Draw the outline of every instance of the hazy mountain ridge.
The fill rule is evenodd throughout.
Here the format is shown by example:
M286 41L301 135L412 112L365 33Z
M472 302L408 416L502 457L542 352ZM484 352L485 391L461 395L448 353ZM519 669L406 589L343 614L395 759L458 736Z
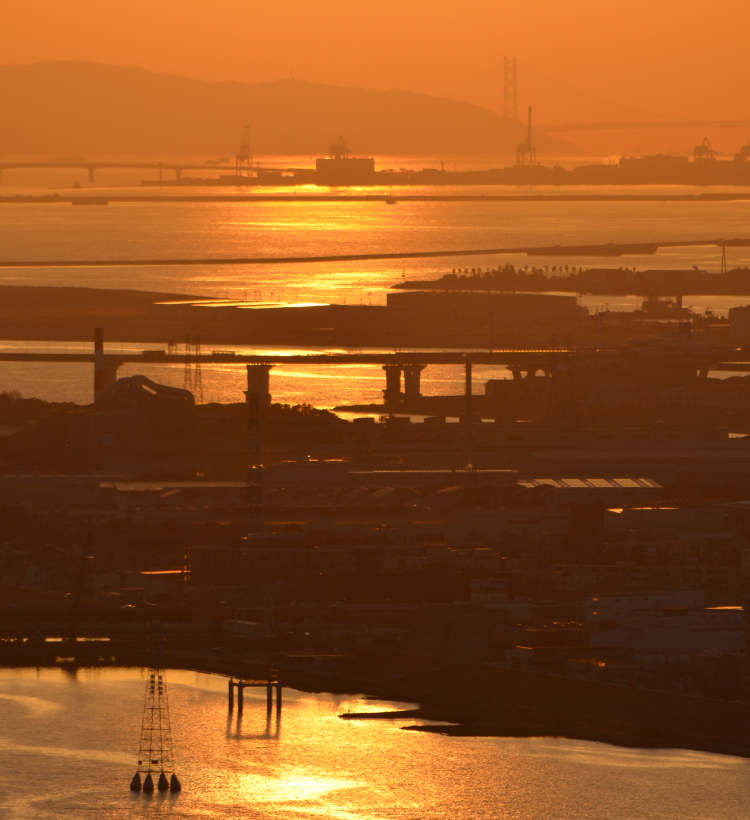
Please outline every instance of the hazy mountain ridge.
M242 127L250 125L252 151L257 154L322 154L342 134L356 154L514 154L518 143L525 139L525 126L473 104L399 90L379 92L355 87L346 88L289 79L250 85L236 82L217 83L134 68L83 62L48 62L29 65L0 65L0 155L39 154L234 154L242 140ZM535 140L539 154L577 154L573 144L536 133Z

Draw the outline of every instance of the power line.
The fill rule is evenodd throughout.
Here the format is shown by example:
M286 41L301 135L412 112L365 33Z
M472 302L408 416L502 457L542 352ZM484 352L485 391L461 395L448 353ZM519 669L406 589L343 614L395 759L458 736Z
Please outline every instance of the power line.
M532 75L557 87L570 93L593 102L616 109L664 120L678 122L685 121L681 118L671 117L622 105L609 101L586 92L581 91L535 69L519 60L518 63L523 69Z
M466 81L445 95L451 97L460 94L485 80L490 78L494 74L501 70L504 66L504 62L502 61L497 63Z
M531 75L558 88L576 96L607 107L627 112L655 118L661 120L675 122L687 122L684 118L673 117L619 104L573 87L536 69L518 59L518 65ZM453 97L463 93L497 74L504 66L504 62L498 62L451 90L446 96Z

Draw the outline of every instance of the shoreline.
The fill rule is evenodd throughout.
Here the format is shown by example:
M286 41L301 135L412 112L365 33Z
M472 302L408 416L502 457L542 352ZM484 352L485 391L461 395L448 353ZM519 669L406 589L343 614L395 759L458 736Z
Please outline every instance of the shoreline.
M87 189L88 194L20 194L0 197L0 205L27 204L68 204L89 207L98 207L112 203L122 204L155 203L209 203L222 202L245 203L303 203L350 202L393 204L400 202L633 202L681 202L714 203L750 201L750 191L714 192L691 194L672 193L636 194L621 193L601 194L592 193L528 194L402 194L387 186L381 186L387 189L381 193L345 194L316 193L288 194L192 194L134 195L101 193L101 189ZM516 187L520 183L487 183L488 186ZM685 187L697 187L691 183L676 183ZM746 183L734 183L737 188L746 188ZM631 183L633 188L642 183Z
M433 720L433 725L408 725L401 729L458 737L556 737L642 749L677 749L750 758L750 706L746 703L713 700L657 690L642 689L504 668L475 662L395 652L373 651L355 656L343 656L340 666L322 668L257 653L241 661L189 651L172 651L165 659L165 668L228 677L260 678L272 672L285 687L312 694L357 695L392 703L417 704L414 708L338 715L342 720ZM115 663L80 661L77 668L148 667L150 660L146 651L122 652ZM0 660L0 668L67 668L48 654L15 659L15 663Z
M404 731L436 734L449 737L544 738L557 738L603 744L630 749L657 750L678 749L750 759L750 748L721 742L687 743L676 737L671 740L667 737L648 737L642 734L621 732L599 728L580 726L563 727L540 724L485 722L464 723L452 721L446 718L445 713L425 707L410 709L369 713L346 713L338 716L344 720L390 720L394 721L417 720L431 721L429 724L414 724L399 727Z

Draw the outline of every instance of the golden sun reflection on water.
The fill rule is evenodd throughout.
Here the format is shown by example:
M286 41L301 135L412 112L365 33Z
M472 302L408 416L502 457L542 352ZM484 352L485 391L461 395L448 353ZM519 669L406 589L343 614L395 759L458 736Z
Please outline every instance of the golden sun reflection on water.
M302 769L293 767L277 776L272 777L253 774L244 775L239 778L236 787L237 794L250 803L259 802L285 804L290 802L297 803L315 801L332 793L354 788L363 788L367 783L343 778L314 776Z
M356 695L311 694L285 689L281 724L266 721L265 693L247 695L243 717L227 713L226 678L186 671L167 672L177 769L184 787L180 794L131 794L127 788L135 764L143 698L143 669L98 669L68 675L59 670L0 670L0 713L0 817L4 820L111 820L168 817L178 820L302 820L309 817L345 820L511 820L740 820L750 799L749 761L729 757L672 750L623 749L563 739L463 738L400 730L413 721L340 720L341 713L404 709L410 705L375 701ZM54 704L56 711L20 708L18 698Z

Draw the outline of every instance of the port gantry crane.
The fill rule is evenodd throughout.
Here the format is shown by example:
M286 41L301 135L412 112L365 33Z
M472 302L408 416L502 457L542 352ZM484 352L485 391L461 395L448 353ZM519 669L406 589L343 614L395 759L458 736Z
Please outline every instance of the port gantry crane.
M239 179L245 176L249 179L252 174L252 170L253 160L250 145L250 130L249 125L244 126L243 143L238 152L235 158L236 168L236 175Z
M704 137L702 143L694 148L693 154L696 161L707 161L716 159L716 152L713 148L708 138L709 137Z
M331 145L329 155L331 159L348 159L350 152L349 148L345 141L343 136L340 136L337 142Z
M748 144L740 148L737 154L735 154L734 160L738 162L746 162L750 157L750 141Z

